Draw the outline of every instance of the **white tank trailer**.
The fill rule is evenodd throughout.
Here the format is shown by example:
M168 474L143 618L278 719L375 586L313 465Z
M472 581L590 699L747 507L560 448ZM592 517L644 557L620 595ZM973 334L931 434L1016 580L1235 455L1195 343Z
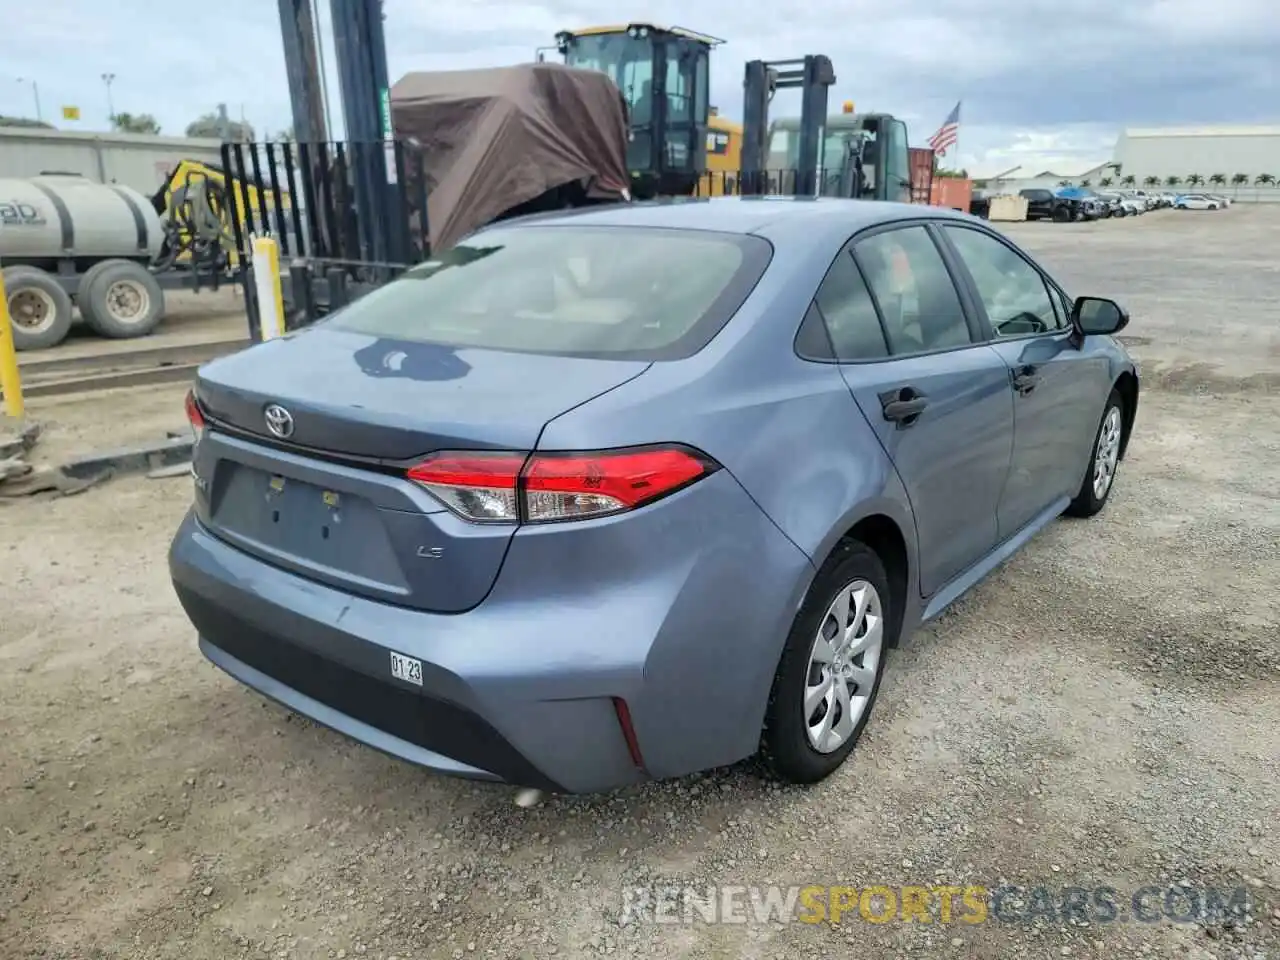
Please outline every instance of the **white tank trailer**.
M72 324L73 304L79 307L82 320L101 335L113 338L140 337L152 332L164 314L164 296L160 281L149 267L161 253L166 239L164 224L148 198L126 186L97 183L74 174L47 174L31 178L0 178L0 261L17 350L48 348L64 340Z

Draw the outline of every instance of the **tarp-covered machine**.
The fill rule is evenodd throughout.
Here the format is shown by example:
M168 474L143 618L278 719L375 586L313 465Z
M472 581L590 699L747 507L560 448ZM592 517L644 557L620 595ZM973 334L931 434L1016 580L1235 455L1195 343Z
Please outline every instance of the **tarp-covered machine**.
M546 63L478 70L410 73L395 83L391 91L392 119L397 138L415 142L424 157L431 248L444 249L482 225L515 213L629 199L629 175L626 163L628 120L621 92L605 74Z

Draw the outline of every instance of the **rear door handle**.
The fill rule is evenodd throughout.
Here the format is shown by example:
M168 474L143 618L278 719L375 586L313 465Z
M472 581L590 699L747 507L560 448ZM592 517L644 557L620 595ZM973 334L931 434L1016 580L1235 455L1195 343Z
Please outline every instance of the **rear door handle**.
M927 397L912 387L906 386L880 395L883 415L886 420L897 422L901 426L910 426L927 407L929 402Z
M1032 391L1039 382L1040 378L1034 366L1025 366L1011 371L1013 387L1020 393L1024 395Z

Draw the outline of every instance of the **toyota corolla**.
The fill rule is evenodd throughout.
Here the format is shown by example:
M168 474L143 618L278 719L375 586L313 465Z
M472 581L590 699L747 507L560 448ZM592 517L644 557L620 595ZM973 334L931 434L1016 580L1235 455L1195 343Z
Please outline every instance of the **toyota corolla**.
M724 199L597 208L495 224L309 328L203 366L186 408L196 433L194 505L171 543L171 578L208 659L245 685L359 741L437 772L578 793L697 771L759 755L773 774L793 782L816 782L841 766L869 718L891 646L948 607L1059 515L1092 516L1107 503L1133 427L1140 392L1136 368L1114 336L1129 318L1112 300L1071 296L1032 258L982 220L940 209L850 200Z

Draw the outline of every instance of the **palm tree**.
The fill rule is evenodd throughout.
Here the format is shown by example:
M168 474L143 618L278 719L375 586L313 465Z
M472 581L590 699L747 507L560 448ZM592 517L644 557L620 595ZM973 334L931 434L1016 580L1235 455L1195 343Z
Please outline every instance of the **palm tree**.
M1085 188L1090 188L1092 185L1092 181L1087 178L1080 181L1080 187Z
M1182 179L1175 175L1171 175L1165 178L1166 186L1175 187L1182 183Z
M1150 175L1145 177L1143 182L1144 186L1151 187L1157 186L1160 182L1160 178L1154 175Z
M1113 182L1113 178L1109 177L1104 177L1099 180L1099 185L1103 187L1103 188L1107 188L1111 186Z
M1276 182L1276 177L1270 174L1266 174L1265 173L1257 176L1254 181L1255 185L1274 185Z
M1121 181L1122 185L1126 187L1133 187L1136 185L1137 179L1134 175L1128 174L1123 177Z
M1239 190L1240 186L1247 184L1249 179L1248 175L1244 173L1234 173L1231 178L1231 183L1235 189L1234 190L1234 195L1238 197Z
M1204 178L1198 174L1191 174L1186 179L1186 183L1191 186L1197 186L1204 183Z
M1066 179L1058 181L1058 186L1064 188L1071 187L1072 185L1070 181Z
M1215 173L1209 177L1209 182L1216 186L1222 186L1226 184L1227 178L1225 174L1219 173Z

